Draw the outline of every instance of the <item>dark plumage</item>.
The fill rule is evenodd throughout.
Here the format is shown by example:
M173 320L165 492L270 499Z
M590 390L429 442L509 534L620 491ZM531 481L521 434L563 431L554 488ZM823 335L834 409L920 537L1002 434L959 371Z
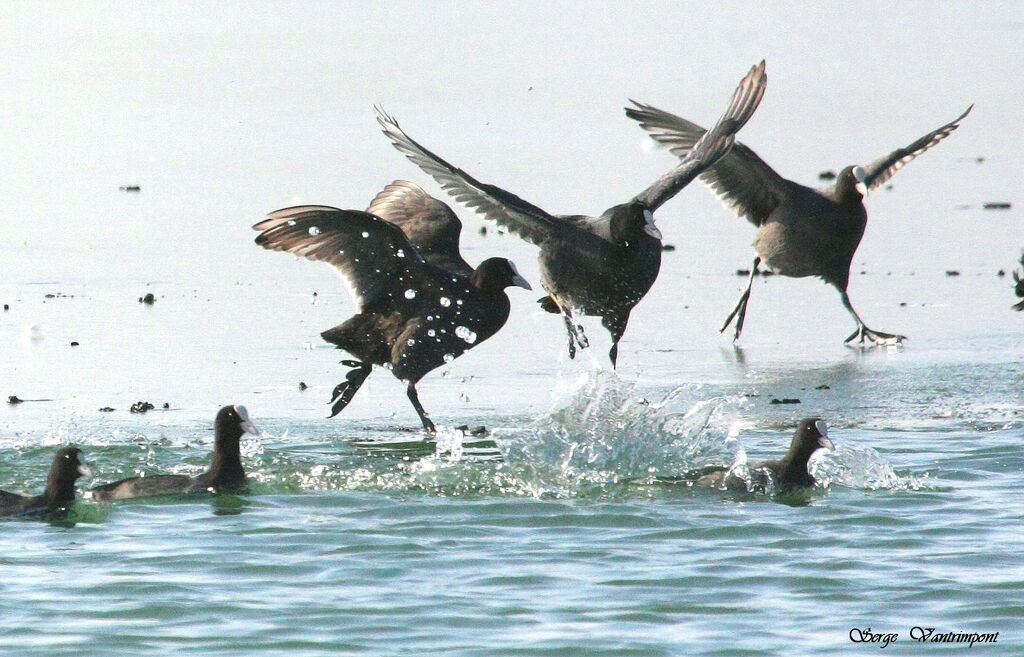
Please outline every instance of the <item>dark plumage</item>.
M816 418L806 418L798 424L789 449L783 459L755 462L747 465L750 478L749 482L737 475L725 469L702 476L695 483L697 487L722 489L740 492L773 490L778 492L800 488L813 487L816 483L814 477L808 472L807 462L818 448L835 449L834 445L828 436L826 421Z
M1013 273L1014 282L1015 282L1014 292L1017 297L1022 299L1021 301L1013 305L1011 309L1018 311L1024 311L1024 268L1019 275L1015 269ZM1022 267L1024 267L1024 253L1023 251L1020 260Z
M41 495L27 496L4 491L0 491L0 516L6 516L45 513L64 510L71 506L75 499L75 482L81 476L91 476L91 471L80 458L81 451L76 446L62 447L56 452L48 475L46 489Z
M775 273L792 277L819 276L838 290L845 307L855 320L857 328L845 341L869 339L876 343L899 343L906 337L870 330L852 307L847 292L850 264L864 232L867 216L862 200L868 191L880 186L908 162L949 135L970 111L970 106L962 115L910 144L862 166L849 166L840 171L833 186L813 189L783 178L746 146L739 143L713 166L702 173L701 178L729 209L759 227L754 244L756 255L746 289L722 327L721 332L736 318L734 339L738 339L742 330L753 277L762 261ZM668 147L673 154L685 159L705 132L701 127L673 114L634 101L636 107L627 109L627 115L640 123L656 141Z
M407 394L428 433L436 431L419 401L415 386L423 376L495 334L506 322L511 307L504 288L515 286L531 289L510 260L490 257L472 270L459 253L460 222L448 206L411 183L397 180L376 196L367 212L320 206L293 207L274 212L253 228L262 231L255 241L259 246L326 262L342 275L356 304L356 314L343 323L322 333L322 338L358 358L341 362L354 368L334 390L332 418L349 403L369 374L372 365L383 365L407 385Z
M753 114L765 91L764 61L745 76L720 121L683 162L635 197L594 217L579 215L552 215L506 191L481 182L436 155L406 135L395 120L378 109L377 120L394 146L433 178L456 199L525 240L541 247L539 259L543 286L550 296L540 300L545 310L562 314L569 334L569 354L574 357L576 346L588 346L573 317L575 313L602 317L602 324L612 336L611 361L615 365L619 342L625 330L632 308L644 297L658 275L661 261L661 232L654 226L653 213L731 148L735 134Z
M220 409L215 420L215 440L210 469L198 476L178 475L151 475L126 479L91 488L85 496L100 502L142 497L183 494L208 491L214 492L237 491L243 489L246 483L246 476L241 463L239 441L244 432L259 435L244 406L230 405Z

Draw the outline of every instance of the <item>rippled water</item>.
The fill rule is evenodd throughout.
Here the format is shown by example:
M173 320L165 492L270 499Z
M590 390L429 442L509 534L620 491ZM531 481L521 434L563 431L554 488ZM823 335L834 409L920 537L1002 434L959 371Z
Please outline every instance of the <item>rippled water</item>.
M881 647L850 642L851 629L900 635L882 654L1019 656L1023 651L1024 317L1012 312L1009 276L1023 244L1017 141L1022 18L1016 5L858 4L825 8L656 4L644 11L622 4L482 5L128 5L91 3L58 9L20 4L0 26L6 98L0 155L0 304L0 393L27 401L0 405L0 489L38 492L57 446L79 444L100 483L145 472L199 473L208 461L214 413L224 403L245 403L262 434L242 441L251 487L245 494L77 504L68 517L0 521L0 653L14 655L488 655L866 655ZM378 370L340 417L327 421L329 393L345 372L318 334L347 317L353 307L336 276L323 266L256 248L249 227L269 210L303 201L362 208L392 178L406 177L440 193L376 133L369 106L381 101L412 134L471 172L554 211L596 210L629 196L672 163L619 114L627 95L710 121L744 70L767 55L770 90L741 138L785 174L810 184L819 170L876 157L978 103L962 129L893 178L895 188L868 198L869 223L851 285L852 299L871 327L910 335L906 347L860 351L840 345L852 326L834 291L814 281L769 278L756 281L741 345L716 332L746 280L733 274L749 264L750 226L729 216L703 187L685 191L658 214L670 251L654 289L634 312L614 374L603 365L608 338L588 323L594 349L569 363L561 322L538 311L533 294L511 289L512 316L502 332L421 382L420 395L442 432L426 443L400 383ZM803 416L826 417L838 450L814 457L815 490L775 497L692 489L678 474L778 456ZM467 261L507 254L536 285L535 252L513 238L478 234L479 221L462 210ZM908 634L915 625L943 632L1000 632L995 645L917 644ZM1014 201L1005 213L982 211L986 201ZM157 407L144 415L127 412L142 399ZM487 426L485 435L466 435L458 426Z

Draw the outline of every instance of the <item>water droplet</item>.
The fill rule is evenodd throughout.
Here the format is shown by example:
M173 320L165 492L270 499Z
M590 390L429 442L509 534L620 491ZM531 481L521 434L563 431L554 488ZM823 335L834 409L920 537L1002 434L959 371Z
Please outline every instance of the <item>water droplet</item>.
M308 230L309 235L311 236L315 236L319 235L321 231L320 230L317 226L311 226Z
M405 254L403 249L398 249L396 252L396 256L400 258L404 258Z
M370 234L366 231L363 231L361 234L363 238L368 238Z
M456 302L457 305L463 305L463 300L461 299L457 299Z
M477 334L465 326L458 326L455 330L455 335L469 344L474 344L477 339Z
M409 299L413 299L416 297L417 293L415 290L411 289L407 289L404 294L405 298Z
M431 329L427 331L428 336L433 337L436 335L436 331L433 329Z
M444 363L451 363L455 358L454 354L448 353L443 356Z
M451 306L451 301L449 298L445 297L441 296L443 297L440 297L439 302L442 306L447 307Z
M415 345L416 341L416 340L411 338L407 340L407 344L408 346L412 346Z
M292 220L289 220L287 223L288 226L294 226L296 225L296 221Z

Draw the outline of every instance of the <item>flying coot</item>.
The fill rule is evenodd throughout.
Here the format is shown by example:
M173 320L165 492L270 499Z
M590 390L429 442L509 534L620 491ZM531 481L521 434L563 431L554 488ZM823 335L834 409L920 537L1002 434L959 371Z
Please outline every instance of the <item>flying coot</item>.
M261 231L255 242L266 249L284 251L329 264L341 274L356 304L356 314L341 324L320 334L324 339L358 358L341 362L353 368L333 391L331 418L346 407L370 373L373 364L383 366L407 385L407 395L428 433L435 433L435 427L419 401L416 385L422 377L495 334L507 321L511 306L504 288L515 286L532 289L510 260L489 257L472 270L459 253L460 222L448 206L409 182L395 181L376 197L367 212L322 206L301 206L278 210L252 228Z
M862 200L866 194L889 180L896 171L952 133L971 110L972 105L959 117L908 145L862 166L848 166L839 173L833 185L816 189L807 187L781 177L748 147L739 143L724 157L701 174L702 179L730 210L758 227L754 245L756 254L745 291L719 331L723 333L736 318L734 340L741 335L754 275L762 262L775 273L791 277L817 276L838 289L844 306L855 320L857 328L844 342L871 340L875 344L898 344L907 338L901 335L885 333L868 328L854 309L847 293L850 265L865 230L867 214ZM626 110L653 138L679 157L686 158L705 132L701 127L673 114L633 101L635 106Z
M654 222L653 213L731 148L735 134L753 114L763 95L767 79L763 61L745 76L720 120L684 161L633 198L608 209L598 217L579 215L553 215L496 186L480 182L460 169L456 168L408 136L394 119L378 108L377 120L394 146L439 183L454 198L523 239L540 247L539 260L543 286L549 295L539 300L546 311L562 314L569 337L569 356L574 357L577 345L587 347L586 339L574 318L577 313L599 317L613 339L609 354L613 367L617 360L618 346L633 307L645 296L658 275L661 261L661 234Z

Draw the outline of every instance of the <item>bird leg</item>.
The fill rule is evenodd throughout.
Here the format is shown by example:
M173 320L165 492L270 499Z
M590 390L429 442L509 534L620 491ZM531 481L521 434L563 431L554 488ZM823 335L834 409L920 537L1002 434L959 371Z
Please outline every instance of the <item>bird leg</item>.
M584 333L582 325L576 323L571 309L566 306L564 307L560 306L568 335L569 341L568 351L570 359L574 359L578 345L580 349L585 349L589 347L589 342Z
M721 328L720 333L724 332L728 327L735 316L736 319L734 342L739 339L744 323L747 305L751 291L752 283L754 278L758 272L758 267L761 261L760 257L756 256L753 262L748 280L746 289L741 296L736 306L727 318Z
M346 373L346 380L340 383L333 389L331 402L332 408L331 418L341 412L350 402L362 385L372 370L372 364L354 360L343 360L341 364L355 368Z
M422 422L425 430L429 437L436 434L436 428L434 424L429 418L419 400L417 391L414 383L409 383L407 387L407 396L414 407Z
M610 333L612 340L612 345L609 352L609 357L614 368L616 368L618 349L618 344L625 330L629 317L628 311L623 314L615 315L607 315L602 317L602 324Z
M865 337L876 345L889 344L899 345L908 338L904 336L896 334L890 334L873 330L867 327L853 308L847 293L842 290L841 295L842 301L844 306L853 317L857 324L857 328L843 343L849 343L855 340L864 345Z

